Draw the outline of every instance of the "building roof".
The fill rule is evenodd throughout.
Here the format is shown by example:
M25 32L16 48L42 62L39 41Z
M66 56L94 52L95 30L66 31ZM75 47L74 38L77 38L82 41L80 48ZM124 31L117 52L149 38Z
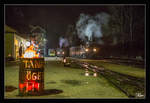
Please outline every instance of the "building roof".
M18 31L14 29L13 28L8 26L9 25L5 25L5 32L6 32L18 33Z
M26 34L20 34L18 31L11 27L7 25L5 25L5 33L16 33L14 35L18 36L19 37L27 40L27 35L29 34L24 35Z
M32 28L31 32L34 33L45 33L46 32L42 27L38 26L32 26Z

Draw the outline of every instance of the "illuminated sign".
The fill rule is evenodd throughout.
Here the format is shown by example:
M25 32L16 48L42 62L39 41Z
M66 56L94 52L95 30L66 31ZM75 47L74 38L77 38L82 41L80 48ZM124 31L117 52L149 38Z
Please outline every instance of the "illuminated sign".
M22 95L28 94L30 95L34 95L38 94L42 92L44 88L44 58L21 58L20 60L19 75L19 94Z
M24 62L24 65L26 69L31 68L39 69L44 67L44 61L40 61L40 63L38 59L33 59L35 60L31 59L28 59L30 60L25 60L21 61Z

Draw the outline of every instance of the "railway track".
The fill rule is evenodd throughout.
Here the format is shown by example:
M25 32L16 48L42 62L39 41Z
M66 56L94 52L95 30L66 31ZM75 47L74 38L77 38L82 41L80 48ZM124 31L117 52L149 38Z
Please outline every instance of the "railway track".
M118 59L110 58L105 59L114 64L122 65L126 65L129 66L130 65L136 67L143 68L144 70L145 66L145 62L143 61L136 60L132 59Z
M110 82L115 86L121 90L123 92L130 98L143 98L145 93L145 82L143 78L139 78L123 74L109 70L108 69L103 67L99 67L95 65L90 64L86 62L82 62L77 60L78 59L71 59L72 63L74 63L78 65L80 67L86 70L89 70L90 71L99 73Z

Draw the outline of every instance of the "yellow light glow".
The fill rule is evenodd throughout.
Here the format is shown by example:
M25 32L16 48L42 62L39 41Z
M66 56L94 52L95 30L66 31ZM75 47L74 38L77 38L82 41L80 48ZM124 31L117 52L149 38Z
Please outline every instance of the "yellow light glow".
M89 73L87 69L85 72L85 76L89 76Z
M39 57L39 53L38 55L35 50L32 49L34 48L33 45L29 45L31 46L25 50L25 55L24 53L22 57L27 58L38 58Z
M11 57L11 54L8 54L8 57Z
M94 73L93 76L96 77L97 77L97 73Z
M89 73L85 73L85 76L89 76Z
M87 48L84 50L87 52L90 50Z
M95 47L93 50L95 53L97 51Z
M15 45L18 45L18 40L15 39Z
M66 59L64 59L64 63L66 63Z

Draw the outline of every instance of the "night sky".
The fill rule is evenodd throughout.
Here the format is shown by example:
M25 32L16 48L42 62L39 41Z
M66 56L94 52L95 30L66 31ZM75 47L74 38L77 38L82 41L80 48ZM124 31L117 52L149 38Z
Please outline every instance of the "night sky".
M53 48L58 47L59 37L65 34L67 30L67 26L70 24L75 24L77 21L79 17L80 13L91 14L89 15L94 15L97 13L103 12L107 12L107 8L106 6L98 5L83 5L85 6L77 5L49 5L45 6L41 5L6 5L5 10L5 22L8 26L12 27L17 30L24 36L26 36L22 34L29 34L30 32L29 24L30 25L38 25L42 27L47 30L47 34L46 36L48 41L47 46L49 48Z

